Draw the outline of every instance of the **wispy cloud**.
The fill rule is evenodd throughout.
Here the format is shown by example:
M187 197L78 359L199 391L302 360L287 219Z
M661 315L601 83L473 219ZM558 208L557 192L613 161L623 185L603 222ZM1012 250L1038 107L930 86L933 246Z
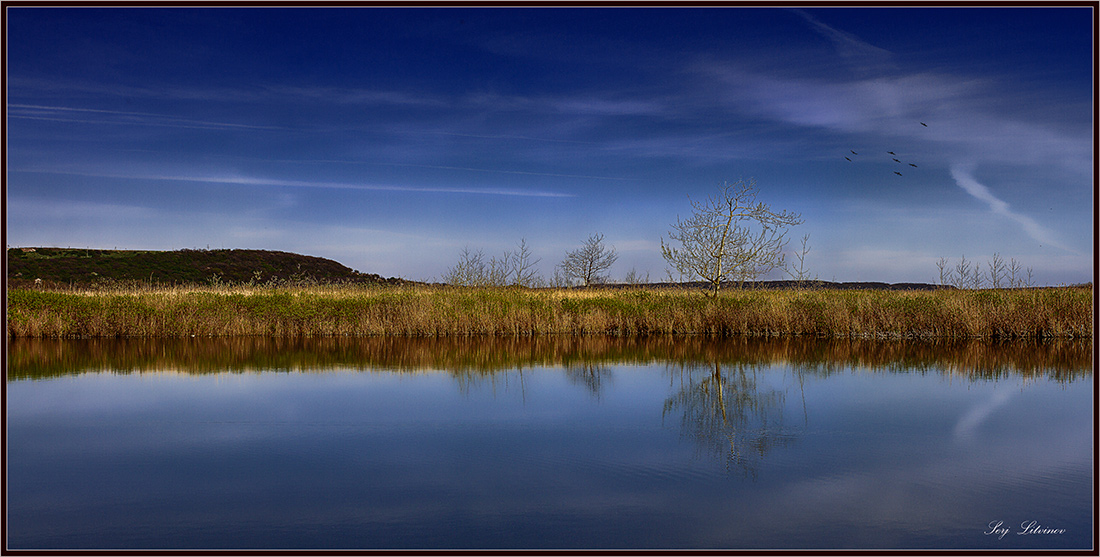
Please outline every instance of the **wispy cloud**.
M17 196L9 199L8 211L11 218L26 218L25 215L34 215L34 218L46 221L50 223L76 219L81 220L110 221L130 221L155 218L160 215L155 210L145 207L134 205L85 201L41 199Z
M924 156L925 163L947 165L952 159L1016 165L1025 164L1059 168L1075 178L1091 178L1093 151L1090 132L1075 124L1028 120L1028 104L1043 102L1033 95L1018 95L1015 105L991 107L989 101L1003 85L991 80L925 73L858 79L794 78L767 75L730 64L708 61L693 66L699 76L713 83L714 99L728 110L788 125L838 132L881 142L884 151L905 142Z
M49 98L61 96L106 99L112 98L245 103L323 102L334 104L391 105L433 107L449 107L452 103L447 98L411 91L342 87L271 85L264 84L236 87L197 86L193 87L163 86L138 86L121 83L105 83L68 79L43 79L14 76L9 80L9 97L14 98Z
M491 92L479 92L463 96L456 100L456 105L472 111L503 112L523 112L550 118L570 117L595 118L605 117L610 118L626 116L667 116L671 109L666 98L642 95L635 91L625 92L613 88L599 93L555 95L508 95Z
M799 8L792 11L807 21L814 30L831 42L839 55L856 69L865 70L881 70L893 67L892 59L893 54L887 50L870 44L853 35L829 26Z
M235 129L251 131L266 130L276 130L285 131L289 128L199 120L152 113L57 106L30 105L13 103L8 105L8 118L99 124L157 126L165 127L230 130Z
M218 175L156 174L131 174L49 170L19 170L19 172L72 175L101 178L111 178L133 180L177 181L237 185L356 190L406 192L413 193L442 193L526 197L538 197L557 198L576 197L572 194L549 191L483 187L410 186L398 185L338 182L290 180L227 174Z
M549 105L561 112L569 114L610 116L632 116L661 114L665 112L665 106L661 103L650 100L630 99L620 100L597 98L566 98L562 99L549 100Z
M797 125L827 128L843 132L861 132L908 135L926 134L928 130L917 127L903 129L900 124L907 123L916 126L922 121L932 124L939 113L956 113L943 106L957 107L961 98L978 96L974 83L926 74L848 80L776 77L744 69L732 64L705 62L693 67L701 75L715 80L721 92L720 102L739 111Z
M1056 247L1071 253L1079 254L1055 239L1053 233L1028 216L1017 213L1010 208L1009 204L998 198L984 185L978 182L972 175L972 165L962 164L953 164L950 169L952 177L961 188L973 197L987 204L993 213L1011 219L1021 226L1022 230L1029 236L1041 244Z
M597 145L600 143L595 142L542 137L536 137L520 135L498 134L481 134L440 131L422 130L406 130L399 133L414 135L437 135L463 137L482 139L499 139L559 143L589 145Z
M221 92L222 96L243 95L261 99L283 101L297 101L304 100L327 103L357 105L384 105L429 108L447 108L453 106L453 102L450 98L414 91L400 91L396 90L336 87L301 87L278 85L259 87L252 91L239 91L229 90Z
M436 169L447 170L455 170L484 173L495 173L519 175L603 180L624 181L634 181L638 178L587 175L543 172L502 169L493 169L455 166L405 163L396 163L331 159L303 159L299 160L291 159L274 160L270 159L254 159L297 164L334 164L365 165L399 167Z
M575 174L532 171L498 168L486 168L446 165L390 162L367 160L324 158L272 158L217 154L211 154L210 157L220 159L254 161L295 165L327 165L374 166L410 168L418 168L465 171L470 172L570 178L618 181L638 181L635 177L610 176ZM127 151L142 153L162 154L161 151L142 149L132 149Z

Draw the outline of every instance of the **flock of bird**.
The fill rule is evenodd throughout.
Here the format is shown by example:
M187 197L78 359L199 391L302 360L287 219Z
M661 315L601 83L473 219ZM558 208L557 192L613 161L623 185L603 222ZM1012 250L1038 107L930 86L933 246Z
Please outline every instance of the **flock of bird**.
M887 151L886 153L892 156L892 160L900 164L906 164L899 160L895 152L891 151ZM850 150L851 154L857 156L860 154L853 150ZM848 162L853 162L851 158L847 156L843 156ZM907 163L911 167L915 168L919 167L915 164L911 163ZM895 175L902 176L902 172L894 171ZM920 126L928 127L926 123L920 122Z

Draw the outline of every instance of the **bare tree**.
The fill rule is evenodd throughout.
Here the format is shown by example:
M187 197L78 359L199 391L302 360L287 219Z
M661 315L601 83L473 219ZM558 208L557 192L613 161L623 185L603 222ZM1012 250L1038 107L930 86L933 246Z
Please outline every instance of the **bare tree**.
M650 281L649 273L647 271L643 277L635 268L631 268L625 276L623 282L630 285L639 285L648 284Z
M988 265L990 282L991 288L1001 288L1002 282L1007 277L1007 271L1005 263L1001 258L998 253L994 253Z
M936 264L939 271L939 282L940 286L944 286L955 283L952 270L947 268L948 262L947 258L941 257Z
M516 251L512 252L507 258L510 265L509 271L511 279L511 284L519 286L531 287L540 285L543 281L539 276L535 267L542 258L531 261L531 253L526 243L525 239L521 239Z
M955 280L955 286L960 289L965 289L969 287L971 274L971 263L966 259L964 254L956 265L954 270Z
M605 282L607 278L603 273L613 265L618 256L613 247L609 249L603 246L603 234L592 234L581 248L567 253L560 266L563 275L571 283L579 280L584 286Z
M810 235L806 233L801 240L801 250L793 255L797 261L797 266L784 266L784 271L794 280L798 282L800 288L805 281L813 280L817 277L811 277L805 266L805 258L810 250L808 243Z
M548 284L551 288L566 288L570 286L569 281L562 272L561 266L559 265L554 267L554 273Z
M1031 267L1026 269L1026 275L1021 263L1012 257L1007 264L998 253L994 253L990 261L986 263L988 270L988 276L982 274L980 262L970 262L963 256L953 269L948 267L949 261L945 258L941 257L937 263L941 285L952 285L960 289L980 289L988 283L991 288L1016 288L1033 286Z
M1019 262L1013 258L1010 261L1008 268L1009 288L1018 288L1021 284L1020 271L1021 273L1021 266Z
M495 257L490 258L487 266L483 283L484 286L503 286L508 284L510 270L510 253L506 251L500 260Z
M673 247L662 240L662 255L681 276L698 277L710 283L716 296L723 281L737 280L739 288L745 280L752 280L774 269L784 267L783 249L787 242L786 236L787 228L802 223L800 214L772 211L768 205L756 201L756 185L752 179L721 186L717 195L710 197L704 202L690 201L694 211L690 220L678 219L668 234L670 243L678 243L680 247Z
M982 274L980 270L980 265L975 264L973 268L972 276L970 280L970 284L972 288L976 290L981 289L984 285L984 279Z
M472 251L469 247L465 247L460 255L458 263L446 271L442 278L445 283L457 286L480 286L484 284L486 272L486 267L483 254L480 250Z
M473 251L466 247L460 256L459 262L444 273L443 281L449 284L459 286L503 286L507 285L528 286L537 286L542 282L534 268L540 260L531 260L531 254L524 239L519 244L516 251L505 251L500 258L493 257L486 261L481 250Z

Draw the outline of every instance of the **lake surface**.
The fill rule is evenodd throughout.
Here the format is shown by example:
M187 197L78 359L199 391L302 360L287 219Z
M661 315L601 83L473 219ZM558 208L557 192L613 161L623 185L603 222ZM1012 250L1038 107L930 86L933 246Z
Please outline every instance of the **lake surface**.
M566 338L497 340L321 339L220 339L73 341L12 340L9 345L6 403L7 549L569 549L1029 549L1092 548L1094 541L1094 381L1091 342L930 344L913 342Z

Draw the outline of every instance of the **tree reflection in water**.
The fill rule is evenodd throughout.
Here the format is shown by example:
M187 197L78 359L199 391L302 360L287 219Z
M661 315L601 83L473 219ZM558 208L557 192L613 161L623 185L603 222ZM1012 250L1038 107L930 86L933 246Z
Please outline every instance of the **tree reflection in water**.
M791 444L796 438L783 427L783 405L785 393L773 388L762 388L757 384L756 367L742 364L727 365L724 371L722 364L716 361L709 365L680 366L668 367L674 383L679 379L679 390L664 402L663 418L682 411L682 433L696 442L700 448L717 456L725 455L727 471L734 467L748 477L756 478L756 463L774 448Z

